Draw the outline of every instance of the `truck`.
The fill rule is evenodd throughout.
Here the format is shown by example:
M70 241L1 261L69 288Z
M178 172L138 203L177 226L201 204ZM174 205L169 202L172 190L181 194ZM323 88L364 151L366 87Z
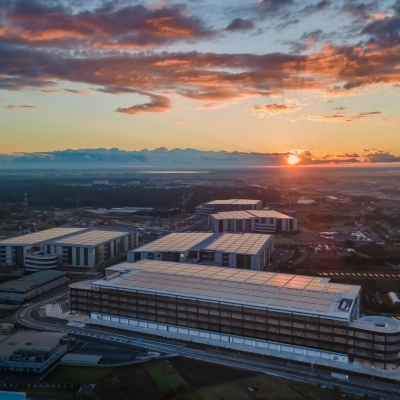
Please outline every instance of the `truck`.
M331 378L336 380L343 381L349 381L349 379L348 375L340 373L332 372L331 374Z

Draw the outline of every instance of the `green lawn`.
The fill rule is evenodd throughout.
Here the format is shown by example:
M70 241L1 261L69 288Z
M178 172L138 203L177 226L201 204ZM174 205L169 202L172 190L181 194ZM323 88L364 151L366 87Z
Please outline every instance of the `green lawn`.
M69 366L61 365L51 372L44 380L46 382L60 382L83 383L94 383L101 377L106 375L111 369L107 367L85 367Z
M265 375L260 375L253 378L247 379L205 387L197 390L193 393L183 395L175 397L176 400L213 400L224 399L247 400L304 400L305 398L323 400L337 400L342 398L342 394L337 392L328 391L311 385L276 377ZM257 392L249 392L247 388L258 386ZM303 396L298 390L304 393Z
M181 385L187 385L186 381L178 374L174 367L170 364L164 364L163 360L148 362L143 365L147 371L157 383L160 389L164 392L168 391L172 388L177 388Z

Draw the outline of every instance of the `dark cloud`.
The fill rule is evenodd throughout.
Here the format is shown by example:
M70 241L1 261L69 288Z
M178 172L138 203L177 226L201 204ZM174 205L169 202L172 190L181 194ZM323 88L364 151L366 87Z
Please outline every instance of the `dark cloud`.
M301 37L301 39L307 39L305 40L311 39L316 40L320 40L320 39L323 35L323 31L320 29L309 32L305 32Z
M356 120L362 119L372 115L378 115L382 113L383 112L377 111L374 111L370 112L362 112L355 116L351 117L351 119Z
M357 158L361 156L356 153L344 153L342 154L337 154L334 156L331 157L342 158Z
M152 47L175 42L180 40L199 39L212 36L216 33L203 25L202 20L186 15L183 5L164 5L149 7L140 4L118 6L118 2L110 2L96 9L75 12L69 7L38 0L19 0L3 5L1 9L4 15L5 25L0 31L0 37L6 38L16 44L29 43L42 46L63 47L82 45L89 48L131 49Z
M258 4L258 11L264 13L269 14L273 14L283 10L284 9L294 4L294 0L261 0Z
M170 109L171 105L171 101L167 97L158 95L146 94L151 97L151 101L147 103L136 105L126 108L119 108L115 111L122 113L133 115L142 113L147 112L164 112Z
M381 111L373 111L369 112L361 112L355 115L350 115L350 116L343 113L327 114L322 114L316 115L309 117L310 120L319 121L330 121L347 122L351 122L357 120L361 120L366 118L370 116L378 115L382 113ZM344 110L347 108L345 107L338 107L333 110Z
M372 2L366 3L354 1L346 1L340 10L342 14L350 16L353 20L354 23L365 23L369 19L371 14L377 10L376 3Z
M370 35L374 38L369 40L369 43L377 45L378 43L380 47L390 47L399 45L400 35L400 14L395 14L394 16L381 19L374 21L370 23L365 26L361 33Z
M321 12L330 7L331 3L329 0L322 0L317 3L308 5L303 8L302 12L309 15L319 12Z
M252 21L250 20L239 18L237 18L233 20L225 29L229 31L237 31L250 30L254 28L254 25Z
M323 41L328 39L332 39L335 33L326 33L319 29L309 32L304 32L298 41L294 41L286 43L290 45L293 52L298 53L309 49L315 44Z
M70 89L63 89L64 92L73 93L73 94L82 95L87 95L91 94L91 91L86 90Z
M370 153L365 156L366 161L372 163L383 163L400 162L400 157L398 156L393 155L388 152L384 152L380 151L378 152Z
M347 109L348 108L344 106L340 106L335 108L332 110L342 111Z
M278 30L283 30L289 26L298 24L301 21L298 19L292 19L283 22L279 24L275 27Z
M262 106L257 105L253 106L253 110L257 111L258 112L264 112L270 114L290 113L299 110L299 106L296 104L291 105L285 104L279 104L275 103L273 104L269 104Z

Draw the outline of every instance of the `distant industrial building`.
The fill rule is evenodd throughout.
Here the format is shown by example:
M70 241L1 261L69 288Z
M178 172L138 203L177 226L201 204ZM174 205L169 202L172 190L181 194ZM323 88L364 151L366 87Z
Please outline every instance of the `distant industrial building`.
M202 248L217 238L220 234L206 233L189 232L187 233L172 233L128 252L127 258L128 262L135 262L140 260L149 259L163 261L185 262L189 259L195 259L199 257L199 253Z
M92 180L92 185L107 185L109 184L108 180L94 180L93 182Z
M69 350L71 340L66 333L50 332L24 331L21 330L9 336L0 337L0 371L11 371L29 373L40 373L44 371L52 365L64 354Z
M201 215L207 215L212 214L218 212L230 211L253 210L260 210L263 208L263 204L261 200L235 199L228 200L216 200L204 203L196 207L195 213Z
M63 284L66 282L66 272L50 270L48 271L41 271L15 280L11 280L0 284L0 302L21 303L33 297L37 296Z
M222 212L209 215L209 225L213 232L243 232L266 233L276 233L293 232L297 231L297 219L275 211L269 210L248 210L244 211Z
M138 242L137 233L124 231L99 230L87 228L54 228L0 241L0 265L10 265L23 266L29 271L36 271L55 268L59 265L91 268L104 262L121 255L137 246Z
M200 260L203 262L213 262L220 266L234 268L249 269L259 271L263 270L270 261L274 248L274 237L271 235L267 235L247 233L243 234L231 233L224 233L200 251Z
M273 354L278 357L304 360L304 358L328 360L343 365L356 361L372 363L383 368L396 368L400 360L400 322L391 318L378 316L360 317L360 286L332 283L327 278L292 275L179 263L145 260L134 263L125 263L109 268L104 278L93 283L81 282L70 285L71 312L88 314L92 322L129 329L156 335L268 355Z
M65 266L84 267L92 268L96 266L126 253L138 245L138 236L136 232L98 230L97 230L88 230L66 237L57 239L46 243L47 254L56 254L60 264Z
M135 262L146 259L163 261L184 262L195 262L228 267L258 270L262 270L269 262L274 249L274 239L271 235L228 233L223 234L203 233L172 233L150 243L128 252L127 262Z

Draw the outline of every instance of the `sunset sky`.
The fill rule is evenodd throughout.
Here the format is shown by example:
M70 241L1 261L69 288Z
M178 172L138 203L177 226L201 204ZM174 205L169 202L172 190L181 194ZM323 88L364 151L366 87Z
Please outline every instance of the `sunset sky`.
M400 1L323 0L319 1L287 0L228 0L153 1L115 0L110 2L87 0L52 1L48 0L0 0L0 153L47 152L66 149L117 148L124 150L191 148L200 150L275 153L297 152L312 160L344 162L400 162Z

